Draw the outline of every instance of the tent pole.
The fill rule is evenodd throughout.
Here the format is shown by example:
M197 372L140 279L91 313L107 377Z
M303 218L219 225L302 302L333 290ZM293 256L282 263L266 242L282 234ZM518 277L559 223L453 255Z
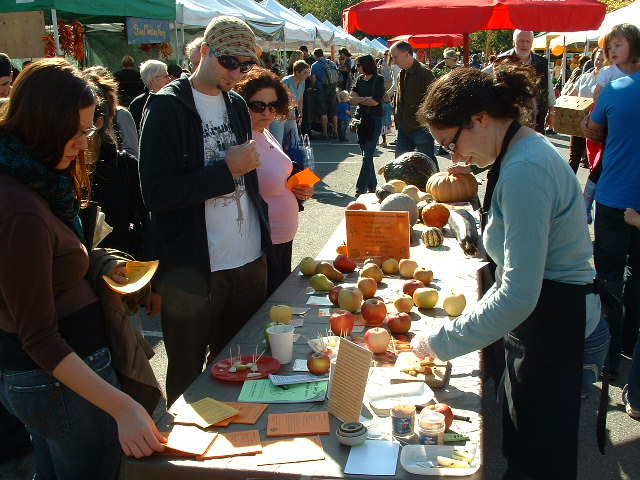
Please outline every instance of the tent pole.
M173 24L174 28L175 48L175 58L176 64L180 64L178 45L178 34L177 23L174 19Z
M468 33L464 33L463 36L464 49L463 54L463 62L465 67L469 67L469 58L470 42L470 38Z
M59 56L61 52L60 48L59 35L57 13L56 9L51 9L51 12L53 31L54 40L56 52Z

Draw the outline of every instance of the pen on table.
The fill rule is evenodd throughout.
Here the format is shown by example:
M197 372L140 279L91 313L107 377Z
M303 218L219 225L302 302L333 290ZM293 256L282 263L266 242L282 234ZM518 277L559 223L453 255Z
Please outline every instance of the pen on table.
M467 422L471 422L471 421L470 417L466 416L465 416L454 414L453 417L454 419L459 420L465 421Z

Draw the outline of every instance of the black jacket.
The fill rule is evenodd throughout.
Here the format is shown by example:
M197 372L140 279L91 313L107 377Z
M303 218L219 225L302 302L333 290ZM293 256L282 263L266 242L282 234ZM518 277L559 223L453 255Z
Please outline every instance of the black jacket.
M225 162L216 162L204 167L204 146L202 122L195 105L192 88L188 78L180 78L150 97L145 108L140 140L140 177L144 202L151 214L150 235L154 242L154 251L160 262L157 279L164 287L194 294L208 296L210 292L210 267L205 216L205 200L232 193L235 189L233 177ZM244 175L246 191L257 213L260 224L262 250L268 256L272 255L273 249L270 237L267 205L260 195L257 172L254 170ZM237 140L251 138L251 123L245 100L234 92L223 93L232 129Z

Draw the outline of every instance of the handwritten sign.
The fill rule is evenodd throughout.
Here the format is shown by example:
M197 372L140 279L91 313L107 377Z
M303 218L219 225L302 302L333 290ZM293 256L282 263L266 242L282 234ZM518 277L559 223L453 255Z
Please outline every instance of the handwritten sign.
M348 250L351 258L357 259L384 256L400 259L410 257L410 245L411 231L408 212L393 211L389 212L383 212L359 210L349 210L345 212Z
M129 44L161 43L170 41L170 29L168 20L149 19L133 17L126 17L127 40Z

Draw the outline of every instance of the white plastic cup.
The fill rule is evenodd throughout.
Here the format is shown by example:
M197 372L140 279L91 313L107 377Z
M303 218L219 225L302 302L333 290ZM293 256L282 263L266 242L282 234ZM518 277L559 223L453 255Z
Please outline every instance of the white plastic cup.
M292 325L279 324L270 327L267 329L267 333L269 340L272 357L278 360L282 364L287 364L291 362L293 358L293 338L294 326Z
M332 385L333 381L336 363L337 358L335 357L330 359L330 367L328 384L326 396L329 397L330 395Z

